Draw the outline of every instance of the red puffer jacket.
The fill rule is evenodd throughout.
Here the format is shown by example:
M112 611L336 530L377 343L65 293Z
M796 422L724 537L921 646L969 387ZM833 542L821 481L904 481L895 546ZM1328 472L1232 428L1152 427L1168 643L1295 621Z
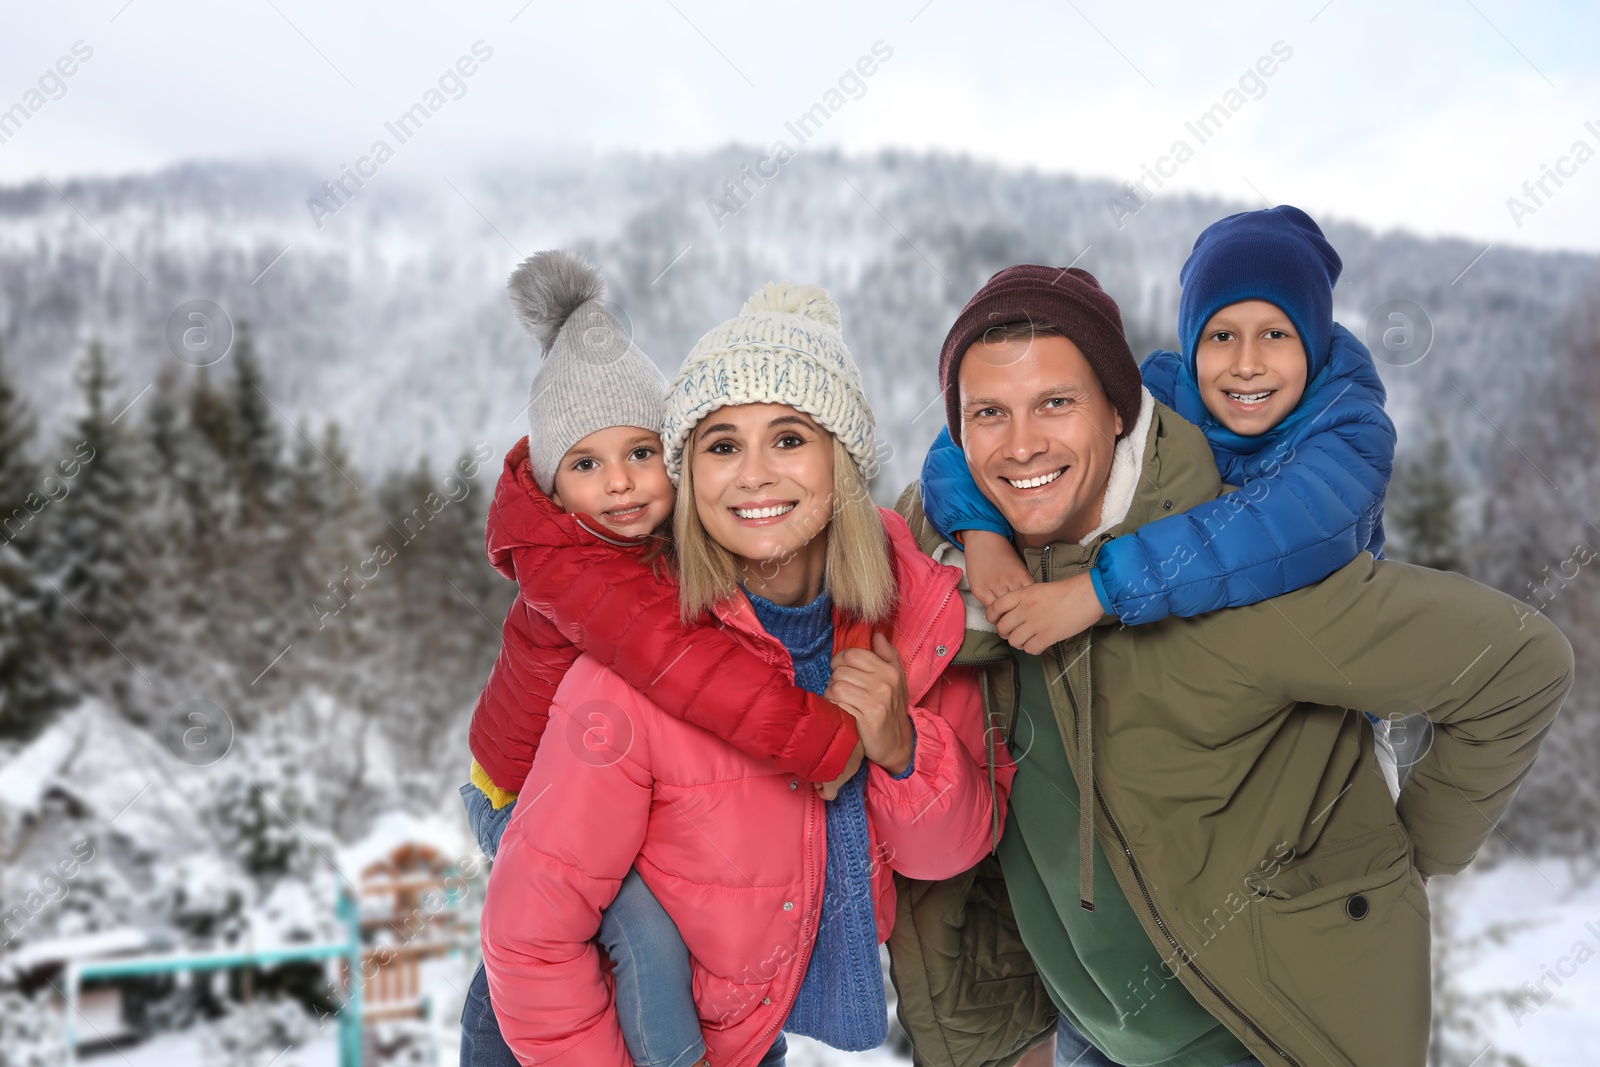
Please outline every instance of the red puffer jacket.
M549 718L549 709L560 682L581 653L587 653L669 713L713 733L753 757L774 760L778 768L820 783L838 778L859 738L854 719L836 705L793 686L789 669L755 653L711 619L685 630L680 621L677 585L641 561L648 543L622 541L586 516L565 513L544 495L532 477L526 437L510 450L488 515L486 545L489 559L500 573L519 582L519 595L505 618L501 651L474 710L469 730L470 753L501 791L520 793Z

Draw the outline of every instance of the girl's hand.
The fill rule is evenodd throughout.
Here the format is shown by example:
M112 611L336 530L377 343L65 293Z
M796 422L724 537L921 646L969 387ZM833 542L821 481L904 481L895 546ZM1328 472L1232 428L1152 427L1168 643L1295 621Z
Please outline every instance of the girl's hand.
M856 719L865 757L893 774L903 773L911 761L914 734L909 714L908 686L903 665L897 650L883 635L874 632L872 650L849 648L833 657L831 680L823 696L842 707Z
M1008 593L996 599L986 610L987 618L995 624L999 635L1011 645L1031 655L1040 655L1053 644L1077 635L1100 620L1105 614L1093 587L1089 573L1084 573L1057 582L1041 583Z
M825 783L815 783L814 787L824 800L829 801L835 799L842 786L852 778L858 770L864 758L864 745L858 741L840 776L831 782Z
M1031 575L1009 540L991 531L974 529L960 532L965 558L968 583L974 595L985 608L989 608L998 597L1033 584Z

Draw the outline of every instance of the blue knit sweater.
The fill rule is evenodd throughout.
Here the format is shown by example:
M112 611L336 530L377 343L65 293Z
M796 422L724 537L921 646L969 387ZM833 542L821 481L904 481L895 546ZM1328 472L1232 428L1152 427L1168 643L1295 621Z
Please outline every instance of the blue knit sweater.
M865 762L826 807L827 852L821 916L812 955L784 1029L850 1052L877 1048L887 1038L887 1011L872 901L871 862L865 801L867 766ZM832 605L825 589L814 601L801 607L782 606L746 591L761 625L787 648L794 663L796 686L820 695L830 681L833 637Z

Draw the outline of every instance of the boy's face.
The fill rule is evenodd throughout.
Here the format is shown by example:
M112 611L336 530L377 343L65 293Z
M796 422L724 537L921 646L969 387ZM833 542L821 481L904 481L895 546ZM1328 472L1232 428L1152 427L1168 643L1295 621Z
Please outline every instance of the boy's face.
M1203 402L1210 413L1232 432L1245 436L1256 436L1273 428L1295 408L1304 393L1307 375L1307 354L1299 335L1285 313L1271 302L1250 299L1222 308L1206 323L1196 350L1196 375Z
M619 426L597 431L583 438L563 455L555 476L552 501L569 513L586 513L610 531L627 538L638 538L650 533L671 514L676 494L665 467L659 435L638 427Z
M989 344L981 340L965 351L958 372L963 452L980 491L1001 511L1024 547L1039 547L1058 540L1076 541L1098 526L1117 439L1124 427L1084 354L1066 337L1050 335L1018 338Z

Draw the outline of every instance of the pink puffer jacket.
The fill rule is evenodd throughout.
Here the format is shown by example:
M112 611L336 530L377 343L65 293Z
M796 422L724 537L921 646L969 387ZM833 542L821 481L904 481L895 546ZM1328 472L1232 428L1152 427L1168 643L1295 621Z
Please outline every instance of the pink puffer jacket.
M712 1064L722 1067L756 1064L775 1038L798 992L818 928L826 855L824 803L808 784L657 708L617 676L585 655L571 669L556 695L549 726L495 860L482 920L483 949L492 1000L504 1036L522 1064L630 1065L616 1017L612 987L595 940L600 916L634 866L677 925L692 958L693 992ZM981 702L975 680L965 668L947 669L964 635L958 572L921 554L900 516L880 508L891 543L899 603L888 634L906 666L916 738L913 773L901 782L871 765L866 800L872 842L874 901L879 941L887 939L896 909L892 870L920 880L950 877L972 866L992 848L991 807ZM726 626L759 653L793 671L786 649L763 630L742 595L717 613ZM994 770L1002 806L1015 770L1000 749Z

